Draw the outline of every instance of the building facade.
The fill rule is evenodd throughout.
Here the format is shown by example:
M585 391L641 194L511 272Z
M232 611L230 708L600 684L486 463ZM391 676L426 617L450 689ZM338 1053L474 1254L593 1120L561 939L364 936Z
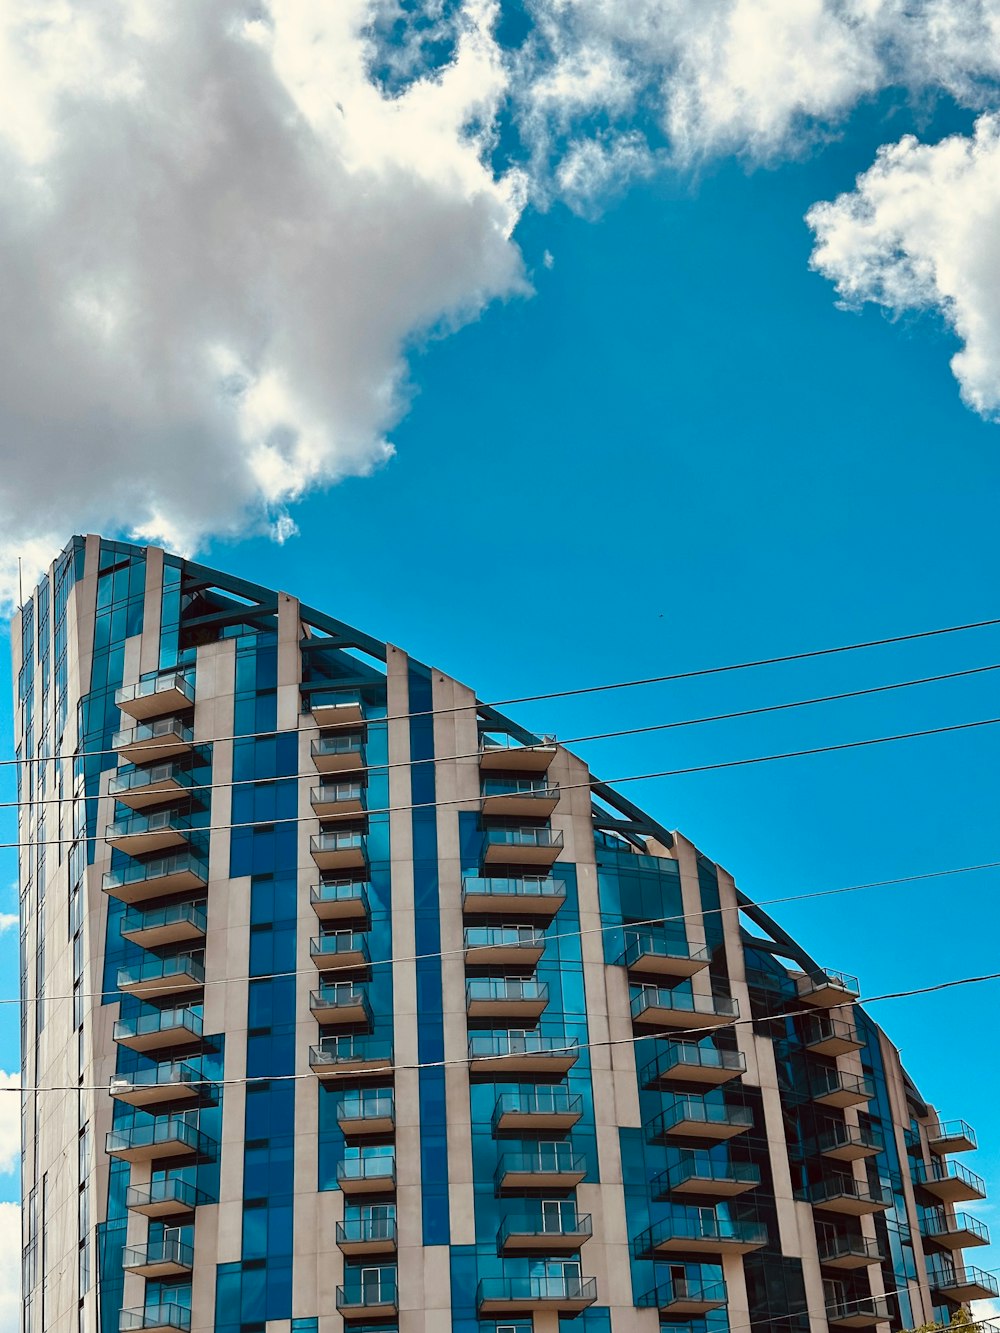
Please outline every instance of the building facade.
M468 687L295 600L149 548L76 537L12 623L19 795L23 1030L24 1333L561 1333L728 1333L913 1327L998 1290L963 1254L989 1238L965 1206L984 1196L983 1182L954 1155L976 1146L968 1125L942 1120L908 1080L892 1044L859 1004L856 980L818 964L739 891L728 872L593 778L583 759L480 704Z

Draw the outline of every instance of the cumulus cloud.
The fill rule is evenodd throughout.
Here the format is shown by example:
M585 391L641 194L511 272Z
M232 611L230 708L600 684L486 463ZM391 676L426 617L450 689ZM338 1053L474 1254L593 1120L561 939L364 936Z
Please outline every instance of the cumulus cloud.
M12 1172L18 1165L20 1153L20 1096L5 1090L21 1085L21 1073L10 1073L0 1070L0 1174Z
M0 1265L0 1333L18 1333L20 1310L20 1263L18 1259L21 1249L21 1222L19 1204L6 1202L0 1204L0 1251L10 1257Z
M964 345L950 362L965 401L983 416L1000 421L1000 114L979 117L973 137L954 136L929 146L910 136L881 149L873 166L859 177L854 191L813 207L806 218L817 236L812 265L832 281L845 305L875 302L892 313L937 310Z
M485 164L493 120L507 83L490 31L496 6L488 0L468 0L461 9L450 62L390 96L371 74L370 5L363 0L272 0L268 3L126 0L0 0L0 431L6 452L0 480L0 558L10 586L15 548L36 565L74 529L121 529L189 551L208 533L227 535L257 524L283 541L295 528L284 508L311 487L368 472L392 456L388 433L406 406L405 352L413 338L475 318L491 300L525 289L520 256L511 238L523 196L518 172L495 173Z
M17 928L20 920L16 914L4 913L0 913L0 934Z

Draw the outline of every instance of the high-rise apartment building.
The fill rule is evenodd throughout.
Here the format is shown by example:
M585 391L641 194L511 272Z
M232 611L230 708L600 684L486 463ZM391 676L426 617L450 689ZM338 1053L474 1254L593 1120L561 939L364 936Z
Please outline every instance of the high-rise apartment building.
M957 1159L976 1139L963 1121L942 1121L906 1076L894 1047L859 1004L856 980L817 963L695 847L592 778L583 759L479 703L470 688L292 598L148 548L74 538L12 624L20 809L23 1026L24 1333L565 1333L737 1333L909 1328L998 1289L963 1256L988 1236L965 1206L984 1197L983 1181Z

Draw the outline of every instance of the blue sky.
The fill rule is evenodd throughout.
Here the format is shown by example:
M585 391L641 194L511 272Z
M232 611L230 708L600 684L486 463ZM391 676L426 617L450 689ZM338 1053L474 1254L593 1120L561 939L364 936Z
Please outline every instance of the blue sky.
M828 275L809 270L815 237L803 218L813 204L851 190L882 144L914 130L925 143L972 131L975 114L949 101L916 109L886 93L847 116L832 141L762 167L723 155L697 170L657 171L575 212L560 201L522 211L514 234L534 293L510 292L456 331L408 342L409 408L390 434L396 455L373 472L308 495L291 510L300 534L279 546L262 535L202 543L204 562L291 592L465 680L486 700L682 670L973 621L996 615L996 516L1000 429L964 405L948 362L962 344L937 310L840 310ZM627 795L727 867L751 896L767 899L1000 859L995 798L1000 728L985 728L844 753L626 786ZM859 974L866 995L996 970L1000 872L990 872L773 908L774 916L825 964ZM561 737L754 706L1000 662L998 628L731 676L511 708L527 724ZM779 715L579 747L598 774L615 777L997 716L997 675L987 675ZM1000 1179L1000 1076L994 1059L997 982L873 1006L919 1085L946 1115L971 1120L984 1146L970 1164L990 1180ZM0 1068L18 1068L16 1009L0 1009ZM0 969L12 994L17 968L16 929L0 933ZM16 1174L0 1175L0 1200L17 1198ZM0 883L15 880L14 853L5 852ZM991 1269L1000 1253L968 1256ZM0 690L11 691L6 653ZM971 1209L989 1222L995 1204ZM0 912L17 910L12 890Z

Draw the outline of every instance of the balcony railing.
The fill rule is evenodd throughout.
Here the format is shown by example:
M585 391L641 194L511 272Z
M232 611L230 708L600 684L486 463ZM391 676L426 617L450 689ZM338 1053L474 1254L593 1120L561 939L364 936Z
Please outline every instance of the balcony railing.
M364 989L353 984L341 984L320 988L310 993L310 1010L321 1024L334 1024L340 1022L363 1023L370 1027L373 1019L371 1006Z
M819 1258L821 1263L831 1267L851 1269L869 1266L882 1261L884 1256L877 1240L859 1235L835 1235L825 1238L821 1238L819 1244Z
M364 932L338 931L315 937L310 942L310 955L319 967L332 970L337 966L355 967L366 966L371 961L367 940Z
M923 1236L949 1248L960 1248L990 1244L990 1234L987 1226L967 1213L961 1212L950 1215L943 1212L937 1213L926 1212L922 1217L920 1223L920 1231Z
M532 1032L520 1033L472 1034L469 1039L469 1058L473 1065L495 1062L498 1070L508 1067L512 1072L538 1064L570 1067L579 1057L579 1042L577 1038L549 1037Z
M711 959L710 951L706 947L690 945L683 941L670 940L663 936L647 931L636 933L626 930L626 948L617 963L634 972L653 976L688 977L708 966Z
M366 881L343 879L313 885L310 890L310 903L318 918L329 921L359 919L367 921L370 915L369 896L370 885Z
M653 1141L672 1134L700 1136L715 1138L728 1138L749 1130L753 1124L753 1114L750 1107L718 1104L692 1097L683 1096L676 1098L674 1104L652 1119L647 1126L647 1137Z
M725 1250L744 1252L761 1247L767 1243L767 1226L761 1222L708 1216L703 1212L697 1216L677 1214L647 1229L636 1238L634 1248L637 1256L683 1250L719 1252Z
M847 1302L836 1302L826 1306L826 1315L828 1323L842 1326L855 1327L871 1326L880 1323L889 1321L891 1317L888 1300L885 1296L867 1296L855 1301Z
M354 1185L376 1185L382 1190L390 1190L395 1185L396 1175L395 1155L383 1155L357 1158L344 1158L337 1166L336 1171L338 1182L342 1187Z
M314 810L319 817L328 818L344 815L360 815L366 810L367 789L360 782L328 782L310 790L310 800Z
M177 1333L190 1333L191 1325L191 1310L176 1303L166 1303L146 1307L121 1310L119 1318L119 1333L158 1333L162 1330L177 1330Z
M356 734L322 735L311 742L311 754L316 767L321 771L340 771L357 770L365 767L365 747L361 736Z
M995 1277L991 1273L972 1266L958 1266L929 1264L927 1269L931 1289L950 1295L953 1299L964 1300L990 1299L1000 1297L1000 1288Z
M365 1134L391 1133L395 1123L394 1108L394 1096L391 1089L367 1092L358 1092L347 1095L337 1104L337 1121L346 1137L350 1138Z
M204 937L207 931L207 910L204 902L183 901L146 909L128 908L123 916L120 928L123 937L142 936L143 947L158 947L159 945Z
M672 1281L666 1282L640 1296L636 1303L638 1308L656 1308L665 1314L697 1316L724 1307L727 1302L727 1291L724 1282L707 1282L699 1278L678 1276ZM671 1330L677 1326L670 1324Z
M371 1279L358 1281L337 1288L336 1295L337 1308L346 1320L356 1311L360 1315L369 1314L374 1317L395 1313L398 1307L397 1285L394 1270L387 1270L380 1280Z
M597 1297L597 1284L595 1278L568 1276L486 1278L481 1280L477 1290L477 1306L480 1314L501 1313L505 1310L546 1308L551 1307L571 1311L585 1308L595 1302Z
M928 1144L932 1151L938 1154L943 1154L958 1151L971 1151L976 1149L978 1145L975 1130L966 1121L959 1119L954 1119L940 1123L937 1127L927 1131Z
M810 1079L811 1095L813 1100L821 1104L842 1107L869 1102L875 1095L874 1085L869 1078L836 1070L818 1069L813 1071Z
M186 1152L205 1157L211 1157L215 1146L211 1140L194 1126L178 1116L156 1116L150 1122L108 1132L106 1139L106 1152L110 1155L128 1158L140 1153L144 1156L164 1156ZM156 1152L146 1152L153 1149L160 1150Z
M328 1077L333 1080L350 1073L391 1079L393 1070L392 1063L392 1049L390 1043L377 1041L365 1036L331 1036L323 1039L319 1044L310 1047L309 1058L311 1068L321 1079Z
M162 894L186 892L205 887L208 881L208 867L190 851L186 851L144 862L133 863L122 869L109 871L104 874L102 883L104 891L128 904Z
M158 759L167 759L189 752L194 746L194 730L175 717L162 717L113 733L112 748L129 762L142 763L152 762Z
M654 1085L664 1080L700 1083L723 1083L739 1076L746 1071L745 1057L738 1051L724 1050L711 1046L702 1046L684 1042L668 1041L659 1055L643 1066L640 1077L644 1086Z
M530 773L547 771L557 750L554 737L545 737L536 745L524 745L507 735L499 734L483 734L480 739L480 766L482 772L499 772Z
M914 1181L929 1191L949 1200L986 1198L986 1187L983 1178L957 1162L934 1160L930 1164L916 1163L914 1169Z
M114 774L109 781L109 795L134 809L141 809L147 806L164 802L196 785L191 769L183 768L172 761L145 768L130 770Z
M652 1184L654 1195L659 1196L669 1193L687 1193L703 1195L734 1196L756 1187L761 1179L759 1167L749 1162L733 1161L715 1161L703 1153L692 1153L654 1178Z
M739 1016L739 1005L735 999L680 992L658 987L644 987L631 1001L632 1021L675 1026L703 1027L723 1025L735 1021Z
M332 830L310 835L310 852L319 869L334 869L350 867L362 867L367 865L367 838L365 834L352 830Z
M528 864L551 865L558 857L563 847L563 835L561 831L545 827L528 826L513 828L490 828L484 832L483 857L485 864Z
M337 690L309 689L309 710L316 725L322 729L329 729L343 727L357 727L363 725L365 719L363 699L360 690Z
M178 672L170 672L118 688L115 693L115 705L122 711L139 720L161 713L180 711L195 704L194 684L187 676Z
M464 938L467 962L474 964L487 964L498 954L513 961L520 957L527 963L537 961L544 949L545 941L544 931L531 926L495 926L465 927Z
M560 1089L539 1088L534 1090L502 1094L498 1099L491 1121L493 1133L510 1131L555 1128L566 1131L582 1118L583 1110L582 1096Z
M202 1038L203 1022L202 1015L188 1008L157 1009L150 1006L143 1006L137 1015L115 1021L113 1033L114 1041L141 1049L147 1045L175 1043L184 1044L198 1041Z
M117 987L120 991L141 994L160 994L171 991L178 992L204 986L205 970L201 961L186 952L165 958L153 956L118 970L116 980Z
M803 1039L807 1048L816 1053L833 1057L861 1048L864 1044L853 1021L845 1018L836 1018L829 1014L815 1014L804 1018Z
M109 1087L110 1095L132 1105L141 1105L170 1100L193 1099L204 1089L210 1085L198 1069L182 1061L165 1061L150 1067L135 1070L128 1074L112 1076Z
M558 805L560 797L559 785L544 778L505 778L484 776L481 791L483 816L505 816L511 818L548 818Z
M520 913L552 917L567 899L565 882L546 875L516 877L466 877L463 882L463 905L466 911L479 913L516 911Z
M547 1251L551 1253L571 1253L577 1251L593 1234L591 1215L575 1213L575 1209L563 1209L550 1214L540 1210L513 1214L505 1217L498 1234L498 1253L503 1254L510 1251L527 1250Z
M535 1019L542 1013L548 1004L549 994L548 985L532 980L489 978L470 979L466 984L467 1011L470 1018L485 1017L502 1013L515 1017Z
M798 997L808 1003L826 1006L833 1006L857 999L860 994L860 985L857 977L832 969L827 969L804 975L797 980Z
M154 1217L175 1216L188 1212L211 1202L210 1196L182 1178L168 1177L150 1181L147 1185L129 1186L126 1193L126 1208Z
M388 1248L395 1249L397 1240L397 1228L396 1219L392 1217L350 1218L336 1224L336 1241L339 1247L366 1249Z
M878 1154L884 1150L884 1141L881 1130L872 1125L865 1124L849 1125L843 1122L837 1122L821 1132L817 1141L820 1154L840 1160L853 1160Z
M108 825L105 832L105 840L119 850L131 855L143 855L185 845L193 830L189 816L180 814L174 809L168 808L147 812L135 812Z
M190 1271L193 1267L194 1257L193 1247L183 1243L175 1237L167 1236L142 1246L132 1246L124 1248L122 1266L125 1271L144 1271L144 1275L152 1277L166 1276Z
M860 1182L853 1177L843 1176L833 1176L812 1185L809 1189L809 1198L814 1207L856 1214L878 1211L887 1207L889 1202L879 1184Z
M533 1151L504 1153L501 1157L494 1176L494 1184L497 1191L525 1186L534 1188L536 1178L540 1183L537 1187L570 1188L584 1178L586 1171L586 1158L575 1151L570 1143L547 1144Z

